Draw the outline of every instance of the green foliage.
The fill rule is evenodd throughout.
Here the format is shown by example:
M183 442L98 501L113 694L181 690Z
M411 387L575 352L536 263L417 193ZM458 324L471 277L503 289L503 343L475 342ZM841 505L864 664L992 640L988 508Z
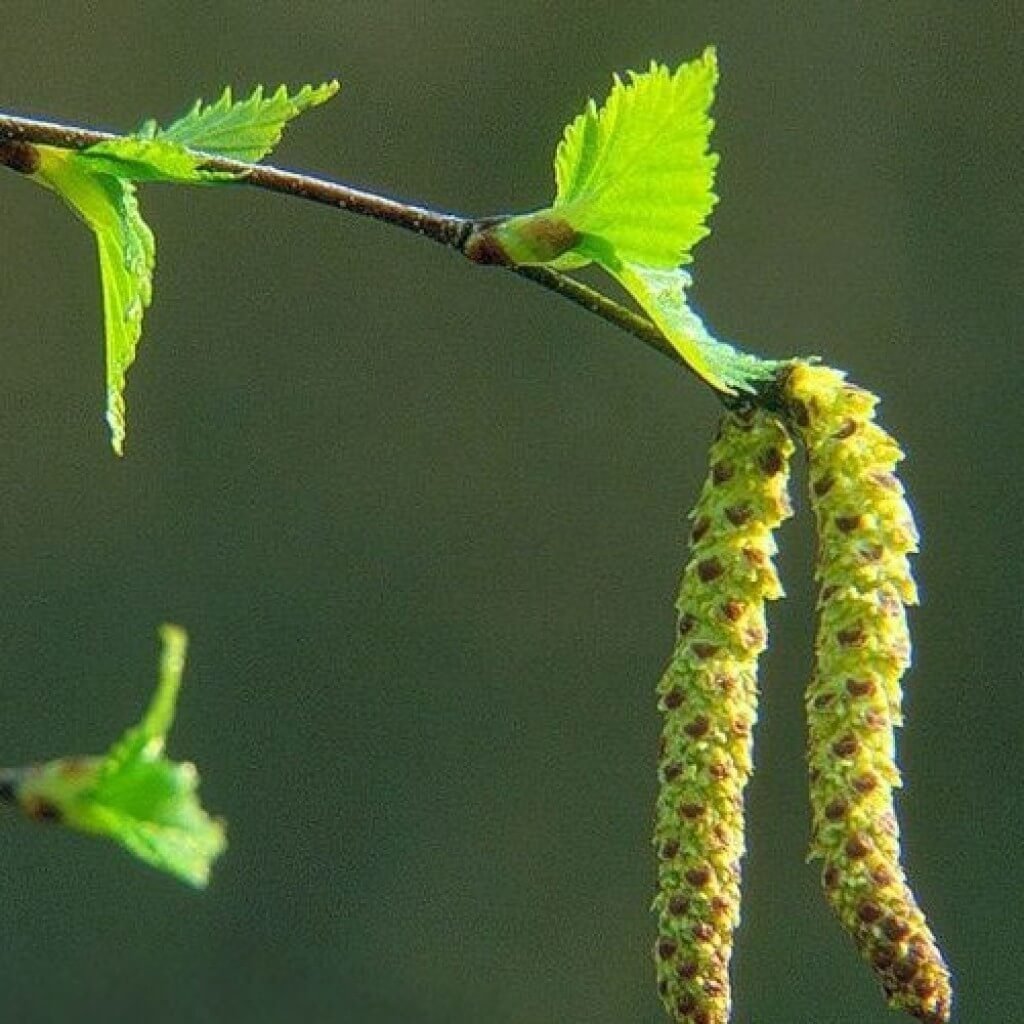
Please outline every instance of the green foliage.
M283 85L266 98L259 86L246 101L233 102L230 88L211 106L198 101L188 113L164 130L149 120L137 135L109 140L76 152L39 145L40 163L32 177L60 195L95 233L99 253L106 343L106 416L115 453L122 455L126 431L124 391L126 376L141 337L143 313L151 301L155 251L153 235L140 213L133 182L163 181L185 184L201 184L237 180L234 174L205 169L206 157L189 151L191 146L209 154L257 161L273 149L288 122L306 110L323 103L337 93L339 85L334 81L315 87L308 85L291 95Z
M177 143L156 139L148 139L135 136L125 136L100 143L80 151L75 155L88 166L91 171L138 182L166 182L184 184L202 184L237 180L237 175L227 172L210 171L203 168L205 159Z
M699 59L681 65L675 72L653 61L645 73L630 73L628 83L616 76L608 99L599 111L592 99L583 112L567 127L555 155L556 197L552 207L582 236L574 252L600 261L609 248L617 261L667 269L690 261L690 249L709 232L704 222L717 199L712 190L717 155L708 151L708 140L713 123L708 114L718 76L715 52L709 47Z
M198 775L193 764L174 762L164 756L166 737L172 724L184 666L186 634L180 627L167 625L162 628L163 653L157 690L140 724L131 728L101 757L62 758L12 775L16 800L29 815L40 820L56 820L72 828L113 839L141 860L198 888L207 885L211 864L226 848L223 823L208 816L197 798Z
M152 121L145 122L138 134L142 139L155 139L211 154L251 162L259 161L276 146L287 123L307 110L324 103L338 93L340 86L336 79L318 86L305 85L296 94L290 94L284 84L269 96L264 96L264 89L259 85L246 100L234 101L229 86L215 103L207 105L197 100L189 111L163 130Z
M692 261L691 248L710 232L705 222L718 197L712 192L717 155L708 150L713 121L708 114L718 76L715 52L709 47L700 58L671 69L653 62L645 73L630 73L627 82L615 76L610 95L601 109L592 101L566 129L555 155L556 196L550 208L508 219L485 232L489 249L512 263L538 263L570 271L595 261L624 287L697 374L721 392L752 391L756 383L772 377L779 365L740 352L714 338L685 300L690 277L681 267Z
M691 280L686 270L679 268L665 270L637 265L623 265L615 276L640 305L698 375L720 390L752 392L757 381L769 380L782 363L756 357L717 339L708 331L701 318L686 301L685 291Z
M647 72L629 74L627 83L615 75L611 93L601 109L592 101L567 127L555 153L556 196L551 206L535 213L509 219L495 228L495 235L516 262L541 262L568 271L594 261L613 274L626 264L667 270L691 261L690 249L710 231L704 223L717 199L712 190L717 156L708 150L712 121L708 114L717 78L717 60L711 47L697 60L683 64L675 71L653 62ZM544 251L534 245L537 224L554 222L566 226L559 252Z
M206 169L204 155L254 162L269 154L279 141L287 124L304 111L324 103L336 94L340 87L336 80L315 87L307 85L292 95L283 85L267 97L261 85L246 99L235 103L229 86L215 103L206 105L199 99L185 115L163 129L153 120L146 121L136 134L99 143L81 151L80 156L97 171L139 181L159 181L186 184L201 184L237 180L237 174Z
M551 206L533 213L472 224L450 217L432 237L460 247L477 263L542 264L564 272L597 263L626 289L694 371L720 392L758 392L752 402L730 410L712 448L710 473L693 515L692 554L681 583L676 648L658 689L663 725L656 820L659 991L670 1016L681 1024L726 1024L730 1011L729 966L733 932L739 920L744 788L750 775L758 657L767 644L764 602L783 595L774 567L774 531L790 513L786 489L793 431L806 443L819 536L817 670L807 693L814 855L824 860L823 882L830 902L881 980L890 1003L932 1024L947 1024L951 1001L950 975L902 870L892 794L899 781L892 730L900 720L900 679L911 658L904 606L917 598L907 559L918 543L912 516L894 469L902 454L894 439L873 422L874 396L845 382L844 374L796 360L787 367L743 353L713 337L686 299L693 247L707 234L717 156L709 150L710 110L719 69L710 50L673 71L661 64L619 79L602 108L592 101L566 129L555 155L556 194ZM219 158L258 162L275 146L290 119L336 95L337 81L291 93L283 86L265 97L262 87L236 103L229 88L212 105L199 102L165 129L148 120L136 134L73 151L8 139L4 162L58 193L94 232L99 252L107 346L107 415L115 451L122 453L125 430L123 390L152 292L154 237L140 215L134 183L158 181L192 184L238 181L246 167L210 168ZM196 768L164 756L184 667L186 635L179 627L165 626L159 686L143 719L100 757L65 758L0 776L0 798L16 802L31 816L113 839L142 860L197 887L207 883L212 862L225 850L224 827L199 804ZM424 233L433 212L406 206L405 226ZM772 392L756 387L774 377Z
M60 195L94 232L98 249L105 325L107 417L114 451L122 455L125 435L125 405L123 397L126 373L133 361L142 330L143 311L151 302L155 249L153 234L141 216L134 187L131 182L110 174L95 172L79 153L40 146L40 167L34 177Z

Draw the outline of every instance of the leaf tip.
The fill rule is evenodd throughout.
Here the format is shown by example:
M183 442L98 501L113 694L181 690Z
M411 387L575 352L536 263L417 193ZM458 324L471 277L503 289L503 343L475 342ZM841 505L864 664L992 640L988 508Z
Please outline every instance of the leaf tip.
M124 444L126 436L124 403L119 389L111 388L108 393L108 403L105 418L109 430L111 447L115 455L120 458L124 458Z
M168 647L172 647L183 652L187 643L187 632L184 627L173 623L162 623L158 630L158 633L163 644Z

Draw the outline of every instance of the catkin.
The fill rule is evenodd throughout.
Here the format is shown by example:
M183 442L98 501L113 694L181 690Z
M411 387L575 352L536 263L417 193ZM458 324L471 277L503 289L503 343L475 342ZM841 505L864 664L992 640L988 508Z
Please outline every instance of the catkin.
M776 549L772 531L791 513L786 487L793 444L780 420L765 412L727 413L710 453L710 472L692 515L691 555L683 575L677 606L679 614L676 648L656 691L664 717L659 756L659 783L654 840L659 884L653 906L659 921L655 951L659 991L670 1017L680 1024L727 1024L730 1011L729 967L733 934L740 916L740 862L744 851L743 791L751 772L751 734L756 714L756 665L766 642L764 602L783 594L772 560Z
M811 857L823 860L822 886L840 921L880 980L890 1005L932 1024L948 1022L951 1000L950 976L901 866L898 829L892 791L901 783L894 752L894 727L901 724L901 677L909 664L911 650L904 607L918 599L907 557L918 548L913 515L893 470L903 454L895 440L873 421L877 397L846 382L843 374L827 367L798 364L785 384L790 411L808 452L811 500L818 525L817 577L820 583L815 671L807 692L812 830Z

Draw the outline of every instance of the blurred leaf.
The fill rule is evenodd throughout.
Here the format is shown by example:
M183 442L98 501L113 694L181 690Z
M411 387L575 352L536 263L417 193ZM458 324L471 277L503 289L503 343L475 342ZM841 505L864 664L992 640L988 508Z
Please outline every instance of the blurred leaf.
M162 627L163 653L157 690L140 724L127 730L103 757L63 758L8 775L7 788L27 814L39 820L55 820L78 830L108 837L145 862L192 885L203 888L208 881L211 864L226 848L223 823L208 816L197 798L198 774L192 764L172 762L164 756L165 738L172 724L184 663L187 635L177 626Z

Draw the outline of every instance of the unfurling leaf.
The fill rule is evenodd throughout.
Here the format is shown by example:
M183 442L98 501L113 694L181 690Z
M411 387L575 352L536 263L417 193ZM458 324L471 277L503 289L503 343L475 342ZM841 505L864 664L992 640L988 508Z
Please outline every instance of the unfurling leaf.
M223 823L206 814L197 797L198 775L193 764L173 762L164 755L166 736L171 726L184 665L186 634L179 626L162 627L163 653L157 690L140 724L131 728L101 757L64 758L5 775L0 791L36 820L57 821L75 829L113 839L141 860L192 885L200 887L207 885L211 864L226 848Z
M312 107L320 105L337 93L339 84L335 80L316 87L306 85L293 95L283 85L266 98L260 86L245 101L233 102L229 87L212 106L198 101L188 113L163 130L150 120L136 135L116 138L76 151L40 145L38 166L33 166L31 177L61 195L97 236L105 323L107 418L115 453L122 455L126 431L124 391L126 376L141 336L143 313L151 301L155 251L153 234L141 217L133 183L159 181L186 184L204 184L237 180L236 174L206 169L206 155L252 161L261 159L275 146L288 122Z
M140 214L134 187L131 182L114 175L96 172L80 153L39 145L40 165L34 177L61 196L93 231L98 246L105 327L107 419L115 452L121 456L125 437L125 406L123 394L126 374L134 359L136 347L141 336L143 314L151 299L155 251L154 236Z
M555 155L556 196L550 208L506 219L488 230L515 263L545 263L565 271L594 261L613 273L624 263L668 270L691 261L690 249L709 232L704 222L717 199L712 190L716 156L707 149L713 123L708 114L717 78L717 61L710 47L698 60L683 64L674 72L654 62L645 73L630 73L626 82L616 76L607 102L599 109L593 101L566 129ZM551 246L551 225L557 226L558 245Z

